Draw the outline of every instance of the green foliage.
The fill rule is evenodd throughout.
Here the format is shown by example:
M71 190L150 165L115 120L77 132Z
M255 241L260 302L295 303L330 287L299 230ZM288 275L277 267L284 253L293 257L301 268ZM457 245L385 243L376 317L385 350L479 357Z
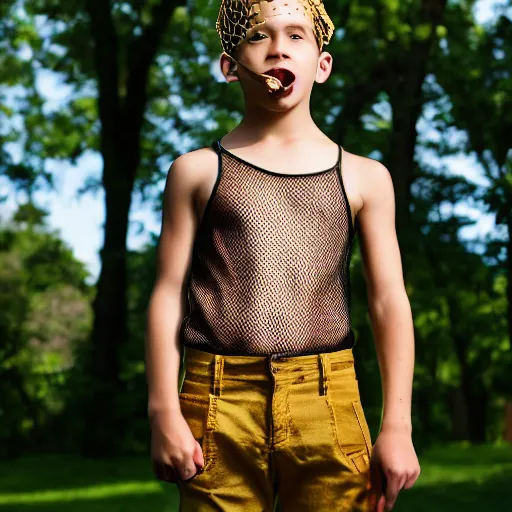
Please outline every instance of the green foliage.
M85 283L87 275L84 265L76 260L69 249L56 234L50 232L41 224L13 222L0 228L0 340L0 414L6 419L0 423L0 455L15 453L34 448L34 441L53 435L48 427L65 406L64 393L69 369L73 367L75 346L83 342L91 326L90 291ZM26 213L35 209L25 205L14 217L18 219L27 219ZM42 216L45 212L38 212L38 217Z
M340 0L326 3L338 29L327 49L334 57L333 74L325 84L315 84L312 95L312 115L321 130L353 153L382 157L396 180L405 180L410 195L396 195L411 213L411 223L401 238L406 283L414 317L417 357L414 387L414 433L419 449L437 440L462 439L484 440L500 437L503 399L510 394L510 317L507 237L482 241L485 253L460 240L460 230L472 221L445 211L465 201L497 213L497 224L511 227L512 187L509 134L511 130L510 21L504 17L488 27L476 26L472 12L473 2L432 2L381 0L377 2ZM233 129L242 118L244 105L241 87L213 78L221 50L214 24L218 3L203 0L175 6L150 62L147 77L142 66L151 49L160 1L118 0L106 3L78 0L9 1L0 3L0 173L20 189L32 192L42 180L52 184L46 165L51 158L74 162L86 151L101 151L106 166L115 164L115 173L83 183L84 193L111 184L115 194L131 183L124 173L133 172L135 194L161 208L160 187L172 160L187 150L202 147ZM46 213L30 202L19 208L11 224L0 230L0 378L1 409L10 411L8 423L0 423L0 447L45 445L61 449L74 448L78 437L87 433L88 425L78 422L86 393L103 385L84 363L92 345L86 341L93 325L91 305L94 292L85 285L86 271L60 239L43 226ZM154 280L156 238L145 249L128 253L127 339L119 340L119 383L112 405L114 417L127 427L113 442L122 451L147 451L148 432L143 354L146 307ZM366 287L357 239L352 262L352 318L357 340L356 355L362 398L374 437L378 432L382 406L379 374L366 302ZM449 173L449 169L428 164L429 152L442 156L474 151L491 185L484 189ZM36 68L55 74L69 93L55 108L50 108L35 86ZM111 16L112 27L92 23L93 7ZM415 136L419 121L440 135L439 140ZM22 158L15 163L6 148L12 141L21 144ZM95 59L95 43L109 59L107 73ZM109 234L123 241L120 225L126 220L117 217ZM453 138L453 126L464 131L466 138ZM403 162L404 147L416 157ZM108 212L116 211L116 201L107 201ZM108 25L109 16L99 15L98 20ZM16 88L17 101L6 101Z

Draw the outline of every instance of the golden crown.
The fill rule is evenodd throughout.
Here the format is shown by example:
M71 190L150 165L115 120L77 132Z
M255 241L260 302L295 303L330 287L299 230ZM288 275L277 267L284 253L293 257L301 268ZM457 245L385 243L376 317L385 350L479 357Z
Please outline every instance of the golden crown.
M246 37L249 30L257 25L264 23L267 17L263 13L268 13L269 9L278 13L274 15L290 14L300 9L286 3L270 8L269 4L276 0L221 0L221 3L216 26L224 52L233 57L239 45ZM321 50L328 44L334 31L334 26L324 7L322 0L296 0L301 7L304 15L310 18L318 45Z

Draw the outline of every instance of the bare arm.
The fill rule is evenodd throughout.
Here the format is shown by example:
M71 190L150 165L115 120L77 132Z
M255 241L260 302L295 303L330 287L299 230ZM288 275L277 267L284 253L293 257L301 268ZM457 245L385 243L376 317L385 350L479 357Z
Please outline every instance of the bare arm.
M367 160L365 164L365 188L362 193L364 204L358 215L360 230L361 248L367 285L368 305L382 379L384 408L382 428L396 428L411 431L411 402L414 359L414 335L412 314L404 283L401 259L395 227L395 201L392 180L388 170L379 162Z
M178 390L178 376L181 354L181 349L178 336L181 322L185 313L186 295L185 284L195 232L196 223L193 206L194 184L189 158L183 154L172 165L168 174L164 195L162 226L158 249L156 282L150 300L147 313L146 346L146 371L148 387L148 413L150 417L157 413L165 411L179 411Z
M185 312L187 279L197 224L194 209L195 192L197 188L198 175L197 170L203 167L205 159L198 156L200 150L180 156L175 160L168 173L164 196L162 228L158 247L157 276L147 311L146 348L146 372L148 387L148 413L151 429L151 458L154 473L159 480L174 482L192 478L205 464L200 444L194 437L185 418L181 412L178 388L178 378L182 349L179 338L179 331Z
M401 259L395 227L395 199L392 181L389 171L378 162L366 158L361 170L364 178L361 182L363 205L359 214L361 246L368 296L368 305L376 347L382 382L384 408L381 429L372 454L372 468L379 468L377 473L383 475L384 486L380 491L377 510L392 510L401 489L412 487L419 476L420 468L412 441L411 402L414 367L414 336L412 312L404 283Z

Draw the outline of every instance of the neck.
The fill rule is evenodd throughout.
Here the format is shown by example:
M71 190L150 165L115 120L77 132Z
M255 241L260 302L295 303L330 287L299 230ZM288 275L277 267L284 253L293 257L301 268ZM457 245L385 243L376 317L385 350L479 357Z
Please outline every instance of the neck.
M246 140L255 142L266 140L271 143L274 142L278 144L282 142L300 140L313 137L318 135L320 130L311 117L309 106L309 99L305 99L294 107L286 111L280 112L271 111L256 105L246 104L245 113L243 119L235 130L241 136Z

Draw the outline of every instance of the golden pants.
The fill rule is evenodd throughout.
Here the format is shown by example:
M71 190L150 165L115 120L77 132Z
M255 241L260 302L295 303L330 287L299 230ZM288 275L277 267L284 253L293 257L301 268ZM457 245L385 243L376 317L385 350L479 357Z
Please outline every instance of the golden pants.
M180 512L235 511L273 512L277 498L283 512L310 511L349 512L370 510L370 458L372 447L370 434L361 403L351 349L319 354L298 356L269 356L221 355L185 348L185 376L179 395L181 410L195 438L200 442L205 462L204 472L186 481L179 481Z

